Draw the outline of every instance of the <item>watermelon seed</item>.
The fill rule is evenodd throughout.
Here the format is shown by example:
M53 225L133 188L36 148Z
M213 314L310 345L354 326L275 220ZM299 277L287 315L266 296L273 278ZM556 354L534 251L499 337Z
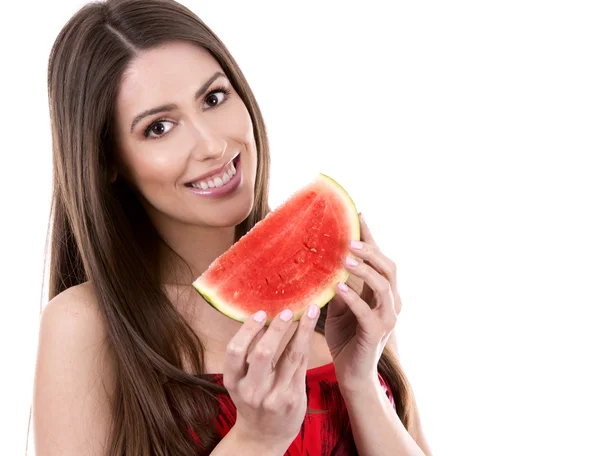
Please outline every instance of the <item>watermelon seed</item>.
M328 234L324 234L325 237L330 237L330 235Z
M316 249L312 248L309 250L316 253L318 251Z

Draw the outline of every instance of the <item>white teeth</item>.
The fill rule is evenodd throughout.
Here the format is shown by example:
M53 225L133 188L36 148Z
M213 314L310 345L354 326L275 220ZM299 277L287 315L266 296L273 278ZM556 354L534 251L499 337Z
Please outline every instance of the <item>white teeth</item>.
M211 188L220 187L229 182L233 176L237 175L237 171L232 161L230 166L220 176L195 183L189 184L194 188L206 190L206 189Z

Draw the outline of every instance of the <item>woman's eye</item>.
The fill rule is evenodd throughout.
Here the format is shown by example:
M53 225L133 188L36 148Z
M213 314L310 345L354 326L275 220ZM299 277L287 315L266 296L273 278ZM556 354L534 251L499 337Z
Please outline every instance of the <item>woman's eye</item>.
M149 125L144 132L144 137L148 137L152 139L156 139L165 135L172 127L165 129L164 124L173 124L173 122L165 120L159 120ZM207 105L208 103L208 108L213 108L223 103L223 100L229 95L230 91L224 88L220 88L215 90L205 98Z
M209 95L206 99L206 101L208 105L208 107L213 107L220 104L225 96L225 94L221 91L217 92L215 92ZM221 100L218 99L220 98L216 95L221 95Z
M172 122L165 120L161 120L151 124L145 131L144 133L144 137L157 138L162 136L172 128L165 129L164 124L172 124ZM153 133L154 135L150 134Z

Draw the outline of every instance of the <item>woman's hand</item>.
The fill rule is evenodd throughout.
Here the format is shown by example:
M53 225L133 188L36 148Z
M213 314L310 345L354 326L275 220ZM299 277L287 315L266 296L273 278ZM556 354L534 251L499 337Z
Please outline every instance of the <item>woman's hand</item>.
M358 257L357 261L347 257L346 266L350 273L364 282L362 292L358 293L343 283L338 284L338 292L328 305L327 318L325 325L325 337L333 359L339 387L344 392L355 393L372 384L379 384L377 373L377 365L386 343L396 325L397 316L401 308L401 303L397 289L395 264L381 252L374 240L361 214L361 242L351 244L351 251Z
M280 313L271 323L248 355L249 348L264 327L266 315L262 311L247 319L228 345L224 362L223 382L237 408L237 418L234 428L241 441L260 444L268 448L280 448L284 453L298 434L305 416L307 407L306 386L305 380L310 349L320 309L315 305L314 313L310 313L310 307L304 314L280 357L276 359L277 352L284 336L292 324L291 311L287 310Z

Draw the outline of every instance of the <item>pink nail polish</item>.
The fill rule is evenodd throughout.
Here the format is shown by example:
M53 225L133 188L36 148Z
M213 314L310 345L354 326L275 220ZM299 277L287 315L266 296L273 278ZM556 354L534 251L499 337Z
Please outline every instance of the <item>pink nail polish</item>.
M344 292L346 292L350 289L349 288L345 283L341 282L338 285L339 289Z
M255 321L260 322L264 321L266 317L266 312L262 310L260 310L253 317Z
M346 263L350 266L357 266L358 264L358 262L354 259L350 257L346 257Z
M309 317L314 319L317 315L319 310L318 306L311 304L308 309L308 313L307 311Z
M361 249L363 248L363 244L360 241L352 240L350 244L352 248L357 249Z
M280 315L280 318L285 321L289 321L292 317L293 316L293 312L289 309L285 309Z

